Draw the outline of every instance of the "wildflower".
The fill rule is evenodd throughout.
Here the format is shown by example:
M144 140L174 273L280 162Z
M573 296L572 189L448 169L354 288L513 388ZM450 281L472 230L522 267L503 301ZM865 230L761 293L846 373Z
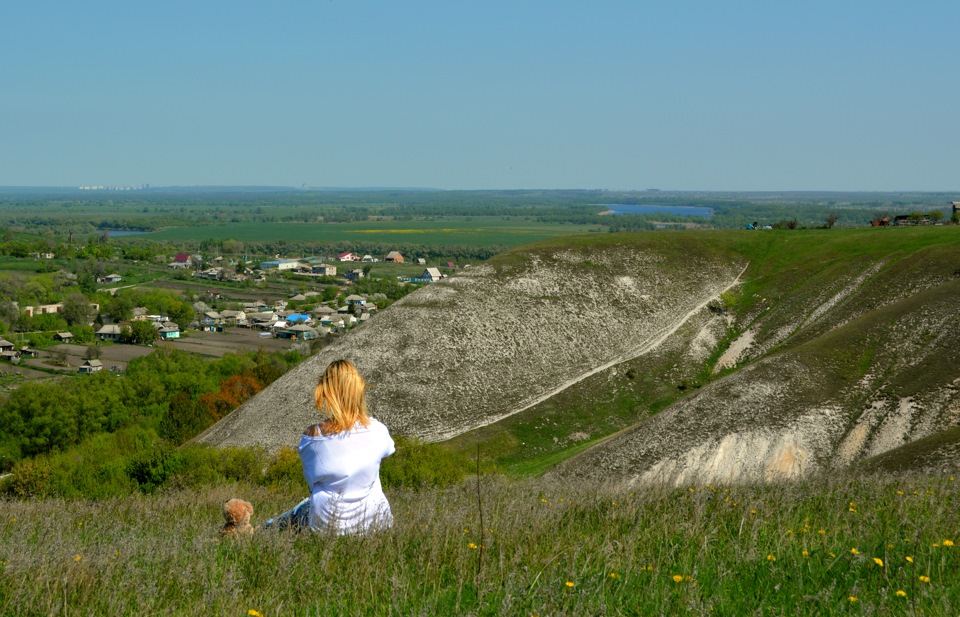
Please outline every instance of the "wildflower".
M873 559L874 563L880 567L884 567L882 566L884 565L882 559L876 557L874 558Z
M948 539L944 539L942 543L944 547L952 547L954 546L954 542Z
M776 556L772 554L768 554L767 556L767 560L772 562L775 561L776 561Z
M475 543L471 542L466 546L471 549L477 549L478 547Z
M806 557L809 556L809 552L805 550L802 551L802 556Z
M672 580L673 578L674 582L679 583L683 581L684 579L683 575L677 574L672 576Z
M896 593L897 596L902 597L906 597L907 593L903 590L897 590Z
M694 487L690 487L689 490L691 493L695 492L696 489Z
M568 588L573 588L575 585L575 583L570 581L566 581L565 586Z
M887 548L891 549L895 547L893 546L895 545L887 543Z
M79 562L82 560L82 556L78 554L78 555L75 556L74 560L75 562Z
M851 548L850 552L854 555L858 555L859 553L859 551L855 548Z
M924 583L930 583L930 577L925 575L919 575L919 580Z
M853 603L858 601L858 599L856 596L852 596L852 595L848 597L849 602Z
M465 528L463 529L463 533L469 533L469 529Z
M15 518L17 517L12 517L10 520L11 523L15 523L17 519Z
M854 507L850 507L849 510L849 512L856 513L856 509Z
M826 533L824 529L819 529L817 533L820 535L825 535L825 533Z
M540 502L545 504L548 503L547 500L548 499L542 498L541 497Z
M794 531L793 533L792 529L788 529L786 532L787 535L793 535Z
M615 579L619 578L619 575L615 572L610 572L609 576L611 579Z
M912 556L906 556L906 561L910 563L914 563L914 560Z
M900 495L904 495L904 492L900 490L899 490L895 492L897 493L895 494Z
M262 613L254 609L249 609L247 614L251 617L263 617Z
M932 546L934 548L939 548L940 546L940 544L938 543L933 543Z
M758 514L757 510L755 509L751 509L750 512L751 515L755 515Z
M835 558L836 557L835 553L831 552L828 553L828 554L831 558Z

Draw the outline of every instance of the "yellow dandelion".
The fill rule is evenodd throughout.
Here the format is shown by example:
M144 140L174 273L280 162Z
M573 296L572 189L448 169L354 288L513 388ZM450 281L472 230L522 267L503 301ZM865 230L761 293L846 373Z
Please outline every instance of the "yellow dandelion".
M673 581L677 583L681 583L684 579L683 575L677 574L676 574L672 576Z
M609 578L614 579L620 578L619 577L619 575L615 572L610 572L609 577Z
M755 509L751 509L750 512L751 515L755 515L758 514L757 510Z
M75 556L74 560L75 562L79 562L82 560L82 556L78 554L78 555Z
M805 550L802 551L802 556L806 557L809 556L809 552Z
M887 543L887 548L891 549L895 547L893 546L895 545Z
M541 498L540 501L542 503L547 503L547 499L543 498Z
M463 529L463 533L469 533L469 529L465 528Z
M835 558L836 556L836 554L832 552L829 552L828 554L831 558Z
M119 551L115 551L115 557L119 557L120 555L120 551L118 550Z
M914 560L912 556L906 556L906 561L910 563L914 563Z
M794 533L792 529L788 529L786 532L787 535L793 535L793 533Z
M852 507L854 507L856 505L855 502L851 501L850 503L849 501L849 506Z
M853 603L858 601L858 599L856 596L852 596L852 595L848 597L849 602Z
M884 565L882 559L875 557L873 560L875 564L881 567Z
M895 492L897 493L895 494L900 495L904 495L904 492L900 490L899 490Z
M768 554L767 556L767 560L772 562L775 561L776 561L776 556L772 554Z
M825 533L826 533L824 529L819 529L817 533L820 535L825 535Z
M263 614L255 609L249 609L247 614L251 617L263 617Z
M575 583L571 581L568 581L564 583L567 588L571 588L575 587Z
M932 546L934 548L939 548L940 546L940 544L938 543L933 543Z
M954 542L952 540L946 539L941 543L946 547L952 547L954 546Z
M10 520L11 523L15 523L17 519L15 518L17 517L12 517Z
M903 590L897 590L896 593L897 596L902 597L906 597L907 593Z
M471 542L466 546L471 549L477 549L478 547L475 543Z
M849 512L855 513L856 511L856 509L852 507L850 507L849 510Z
M924 583L930 583L930 577L925 575L919 575L919 580Z
M859 551L855 548L851 548L850 552L854 555L858 555L859 553Z

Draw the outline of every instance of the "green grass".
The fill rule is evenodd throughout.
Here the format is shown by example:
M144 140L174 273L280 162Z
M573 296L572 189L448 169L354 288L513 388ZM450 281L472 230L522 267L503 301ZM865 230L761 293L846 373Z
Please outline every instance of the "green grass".
M198 241L212 239L234 239L242 241L272 241L276 240L326 242L375 242L400 245L416 244L438 246L462 245L485 246L514 246L549 238L600 230L596 225L552 224L527 221L503 220L499 217L475 217L471 220L454 218L438 221L369 221L353 223L232 223L217 226L177 227L132 237L140 239L180 241Z
M255 524L288 507L302 496L294 489L274 489L234 484L201 491L184 490L103 502L34 500L0 502L0 615L81 614L370 615L783 615L956 615L960 609L960 546L957 484L952 477L911 477L818 481L770 486L702 486L636 491L548 483L538 480L512 481L486 476L446 490L389 491L396 526L366 537L337 537L322 533L258 532L247 540L217 537L222 502L239 495L255 504Z

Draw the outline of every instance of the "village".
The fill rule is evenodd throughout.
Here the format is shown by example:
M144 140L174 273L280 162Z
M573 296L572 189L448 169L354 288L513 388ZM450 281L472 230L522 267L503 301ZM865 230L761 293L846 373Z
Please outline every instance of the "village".
M154 268L150 277L136 271L133 284L117 272L97 277L97 292L80 296L73 273L62 271L63 301L21 306L11 301L21 318L0 339L0 374L12 374L27 379L65 373L123 372L131 359L149 354L159 346L178 348L212 358L236 351L284 351L294 348L304 351L369 320L380 308L423 284L436 283L456 267L449 261L442 273L439 267L428 267L424 258L414 259L394 276L385 275L384 265L406 263L401 252L391 251L381 258L344 251L333 258L278 258L257 262L243 258L216 256L206 259L200 254L177 253L164 268ZM184 298L182 302L149 302L132 307L127 314L113 306L146 290ZM30 255L36 261L54 260L54 253ZM384 289L370 293L355 293L357 288ZM59 325L55 330L37 329L37 325ZM374 263L380 268L379 279L371 274ZM127 264L113 264L120 271L131 270Z

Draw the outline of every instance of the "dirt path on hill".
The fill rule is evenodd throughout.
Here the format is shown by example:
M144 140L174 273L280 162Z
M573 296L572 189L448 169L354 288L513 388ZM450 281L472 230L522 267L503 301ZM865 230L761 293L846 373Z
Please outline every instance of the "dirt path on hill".
M465 432L484 427L531 408L555 396L561 392L590 377L614 366L650 352L658 348L668 337L676 332L683 324L708 305L710 301L718 297L738 284L741 277L749 266L748 262L733 280L725 286L702 297L702 301L676 321L674 325L661 331L658 336L638 347L623 354L603 364L570 379L551 390L527 402L523 403L520 407L490 419L480 424L472 426L466 431L453 431L439 435L438 441L445 441Z

